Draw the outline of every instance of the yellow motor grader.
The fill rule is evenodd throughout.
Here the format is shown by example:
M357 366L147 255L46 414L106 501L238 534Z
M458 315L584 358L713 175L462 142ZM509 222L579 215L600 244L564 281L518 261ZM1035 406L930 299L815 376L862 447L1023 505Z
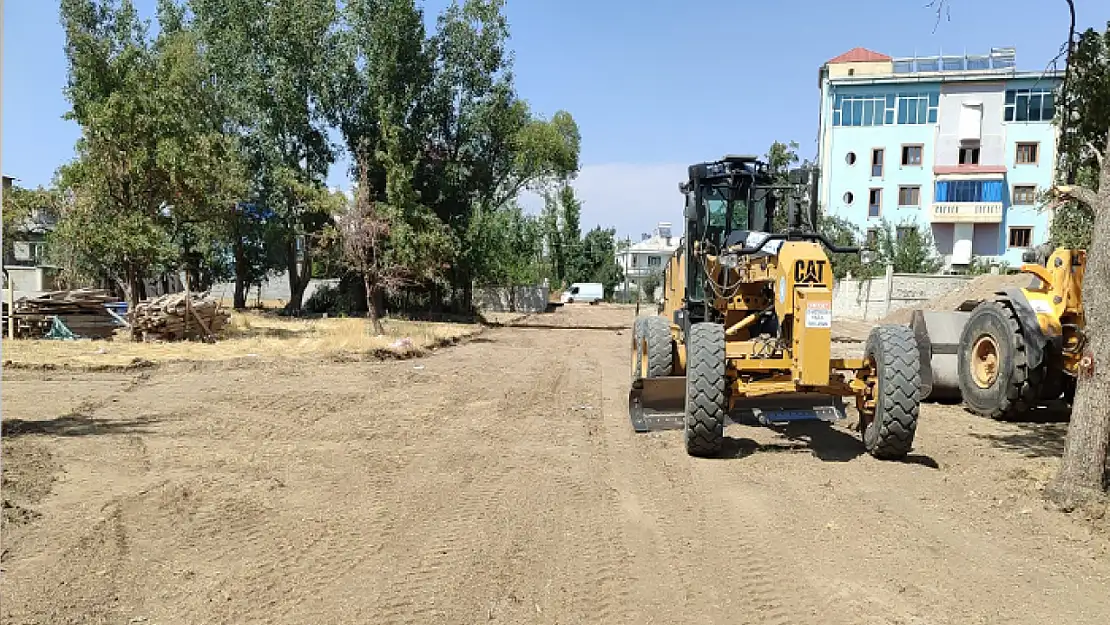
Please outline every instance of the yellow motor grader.
M843 397L855 397L865 451L880 459L903 459L911 450L917 426L920 396L919 353L913 331L905 325L878 326L870 332L862 358L835 358L831 352L833 273L828 252L860 254L859 248L837 246L816 231L816 169L796 169L790 184L776 185L765 164L750 156L727 156L719 161L692 165L679 189L685 197L685 237L663 272L663 299L656 314L637 318L632 332L630 418L636 432L682 428L688 454L708 457L722 452L727 422L773 424L802 420L834 421L845 417ZM788 231L771 235L779 195L787 195L790 206Z

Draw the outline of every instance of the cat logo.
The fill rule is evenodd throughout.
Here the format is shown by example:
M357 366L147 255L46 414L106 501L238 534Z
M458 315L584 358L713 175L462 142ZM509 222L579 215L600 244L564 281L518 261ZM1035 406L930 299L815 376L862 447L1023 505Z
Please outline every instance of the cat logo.
M824 270L826 261L822 260L799 260L795 262L794 271L794 279L796 283L822 283Z

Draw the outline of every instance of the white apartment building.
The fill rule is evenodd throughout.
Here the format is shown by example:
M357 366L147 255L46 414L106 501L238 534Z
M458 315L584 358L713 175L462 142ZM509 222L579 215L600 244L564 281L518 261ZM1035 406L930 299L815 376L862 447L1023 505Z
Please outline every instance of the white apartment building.
M661 274L669 259L679 246L679 238L672 235L672 224L668 222L659 222L651 235L644 234L641 240L617 252L616 260L628 279L630 292L637 292L642 281L652 274ZM623 293L624 284L620 283L615 290L619 294Z

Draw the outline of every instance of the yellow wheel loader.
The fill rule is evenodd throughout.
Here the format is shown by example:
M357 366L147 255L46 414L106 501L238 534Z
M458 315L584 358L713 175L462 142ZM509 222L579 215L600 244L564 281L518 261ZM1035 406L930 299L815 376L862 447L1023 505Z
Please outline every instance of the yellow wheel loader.
M1087 342L1081 292L1087 252L1079 249L1058 248L1045 258L1035 250L1025 253L1021 271L1032 275L1029 287L998 290L991 299L966 301L954 311L935 312L915 310L911 322L919 348L923 399L961 399L970 412L995 419L1014 420L1026 417L1030 410L1046 402L1063 400L1070 404L1074 396L1076 378Z
M632 332L629 416L636 432L682 428L687 453L696 456L713 456L723 451L727 423L779 424L800 420L834 421L845 417L843 398L855 397L864 447L873 456L884 459L903 459L911 450L917 426L919 402L919 354L913 331L905 325L879 326L871 332L862 358L833 358L831 352L833 270L826 249L834 253L860 253L857 248L839 247L814 230L817 170L799 169L789 184L775 185L765 164L750 156L726 156L720 161L689 166L688 180L679 185L685 199L685 234L679 249L670 259L663 273L663 299L655 315L636 318ZM784 191L792 198L788 232L771 235L777 197ZM808 225L799 207L808 203Z

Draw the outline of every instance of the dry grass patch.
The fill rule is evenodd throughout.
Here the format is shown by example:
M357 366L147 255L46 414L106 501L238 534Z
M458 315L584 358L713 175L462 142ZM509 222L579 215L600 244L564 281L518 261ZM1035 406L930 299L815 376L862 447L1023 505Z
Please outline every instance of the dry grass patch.
M137 363L161 363L181 361L209 361L251 358L307 357L353 359L368 357L411 357L478 333L483 326L476 324L419 322L391 319L384 320L386 335L381 338L368 334L368 320L359 318L302 319L285 318L253 312L235 312L215 344L196 342L147 343L132 341L124 335L111 340L79 340L75 341L29 340L3 341L3 358L6 366L66 366L84 368L133 366Z

